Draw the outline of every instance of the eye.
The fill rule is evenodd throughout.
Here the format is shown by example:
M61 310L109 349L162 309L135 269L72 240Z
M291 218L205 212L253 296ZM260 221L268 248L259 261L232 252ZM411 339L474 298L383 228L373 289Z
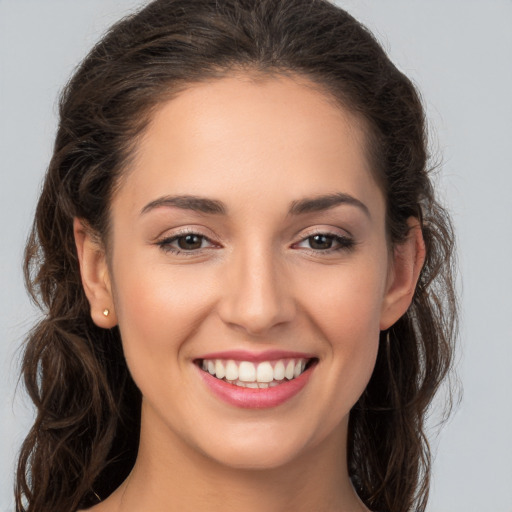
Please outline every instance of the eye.
M165 238L157 242L157 245L167 252L179 253L184 252L198 252L203 249L214 246L213 242L203 235L191 232L176 235L174 236Z
M295 247L310 249L316 252L328 252L351 249L356 243L349 237L336 234L326 233L316 233L309 236L298 243Z
M178 247L183 250L196 250L202 248L203 243L204 239L201 235L193 234L189 234L182 236L178 237L175 241L176 241Z
M317 250L324 250L332 248L334 241L334 237L328 235L322 234L318 234L316 235L310 236L307 240L311 248Z

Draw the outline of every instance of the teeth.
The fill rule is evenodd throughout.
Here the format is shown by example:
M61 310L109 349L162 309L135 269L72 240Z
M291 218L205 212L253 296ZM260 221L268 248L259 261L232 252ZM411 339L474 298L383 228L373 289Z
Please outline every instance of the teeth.
M217 360L215 363L215 374L217 378L221 379L225 377L226 371L225 373L225 368L221 361Z
M244 361L240 362L238 370L239 372L239 380L246 382L256 382L256 370L255 365L251 362Z
M208 360L203 360L201 364L202 369L220 379L224 379L232 384L239 386L253 388L266 388L275 386L285 379L291 380L301 375L304 371L307 360L302 358L300 359L285 359L274 361L265 361L258 364L248 361L220 360L222 359Z
M285 370L285 377L290 380L294 378L294 373L295 365L293 360L292 360L288 362L288 363Z
M275 366L274 369L274 380L279 381L284 379L285 375L285 367L283 362L282 361L278 361Z
M237 380L239 376L238 367L234 361L230 360L229 362L228 360L226 367L225 376L227 380Z
M256 379L260 383L266 383L270 382L274 380L274 370L269 362L263 362L258 365Z
M242 387L256 389L260 388L261 389L267 388L274 387L280 384L279 382L275 381L270 382L268 383L248 382L244 382L240 380L235 380L237 381L228 381L230 384L238 386L238 387Z
M301 363L299 360L295 365L294 372L294 376L295 378L299 376L302 372L302 368Z

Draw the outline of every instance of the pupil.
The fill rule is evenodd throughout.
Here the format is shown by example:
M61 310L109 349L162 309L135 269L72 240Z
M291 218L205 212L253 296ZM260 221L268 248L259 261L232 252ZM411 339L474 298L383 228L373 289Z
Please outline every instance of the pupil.
M323 249L323 250L331 248L332 244L332 242L331 238L325 235L315 235L309 238L311 248L316 249Z
M202 237L194 234L190 234L179 238L178 244L181 249L187 250L200 249L202 242Z

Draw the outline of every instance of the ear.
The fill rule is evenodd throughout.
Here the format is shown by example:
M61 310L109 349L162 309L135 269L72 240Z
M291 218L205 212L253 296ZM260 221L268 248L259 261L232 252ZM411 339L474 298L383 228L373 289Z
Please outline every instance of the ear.
M93 321L98 327L107 328L111 328L118 324L114 306L110 277L108 269L106 256L104 248L99 239L85 221L75 217L74 222L74 237L77 250L82 282L84 290L90 305L91 315Z
M418 279L425 260L426 253L425 245L419 220L414 217L408 218L409 232L405 241L394 248L392 266L388 274L387 286L385 296L382 305L380 324L380 329L385 330L392 326L408 309L412 301Z

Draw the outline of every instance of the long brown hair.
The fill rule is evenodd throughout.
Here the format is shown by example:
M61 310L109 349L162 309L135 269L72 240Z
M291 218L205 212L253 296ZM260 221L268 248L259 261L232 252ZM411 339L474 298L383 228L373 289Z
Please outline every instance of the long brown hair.
M436 200L429 173L423 108L414 86L391 62L369 31L344 11L325 0L157 0L113 26L82 63L60 96L60 121L54 149L26 249L25 272L28 289L45 314L27 338L22 371L25 385L37 409L36 420L22 447L17 471L16 512L69 512L88 507L107 497L128 476L136 457L140 424L140 394L125 365L118 329L104 330L94 326L81 283L72 227L73 217L84 218L108 246L110 200L154 108L193 82L215 79L240 68L267 74L291 73L306 77L363 120L367 131L367 148L374 174L386 196L388 235L392 246L405 240L410 216L420 219L427 255L412 304L406 314L381 337L376 367L367 388L351 412L348 445L350 476L363 502L371 509L396 512L426 509L431 461L424 423L426 412L438 387L450 369L456 329L456 303L453 282L453 235L449 216Z

